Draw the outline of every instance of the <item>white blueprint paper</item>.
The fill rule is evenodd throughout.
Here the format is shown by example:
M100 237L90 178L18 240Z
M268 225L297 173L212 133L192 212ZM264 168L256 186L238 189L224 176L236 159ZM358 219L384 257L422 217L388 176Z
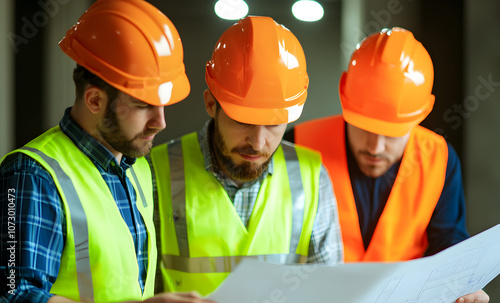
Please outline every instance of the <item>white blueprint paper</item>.
M383 263L355 263L341 264L333 267L322 265L278 265L246 259L228 277L221 286L208 297L219 303L317 303L330 302L355 303L452 303L460 296L480 290L500 273L500 224L432 256L405 262Z

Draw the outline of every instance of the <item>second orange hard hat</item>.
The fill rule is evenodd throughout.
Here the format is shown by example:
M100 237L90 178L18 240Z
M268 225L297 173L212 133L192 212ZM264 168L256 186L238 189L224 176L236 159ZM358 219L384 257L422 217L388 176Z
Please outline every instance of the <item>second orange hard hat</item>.
M309 80L306 68L306 62L304 52L297 38L285 27L276 23L271 17L250 16L240 20L224 32L217 42L211 58L206 65L205 79L210 90L228 116L233 119L243 123L259 125L274 125L293 122L300 117L306 99Z
M385 29L369 36L362 41L352 55L347 71L342 74L339 86L339 92L344 118L346 122L359 128L382 135L394 137L399 137L404 135L426 118L433 108L435 98L432 92L434 73L432 62L428 53L421 43L415 39L411 32L401 28L393 28L389 30Z
M190 85L186 75L183 59L183 49L180 37L172 22L160 11L145 0L98 0L85 12L59 43L61 49L75 61L114 87L146 103L157 106L169 105L180 101L187 97L190 91Z

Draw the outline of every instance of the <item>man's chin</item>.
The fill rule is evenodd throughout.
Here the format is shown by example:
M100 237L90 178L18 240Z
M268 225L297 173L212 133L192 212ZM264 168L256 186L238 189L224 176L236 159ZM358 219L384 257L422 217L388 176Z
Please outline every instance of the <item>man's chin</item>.
M387 170L381 167L365 166L367 167L363 167L361 170L366 176L374 178L377 178L383 175L386 171Z
M152 141L150 141L146 144L141 145L143 146L134 146L132 147L127 151L123 153L125 156L130 157L139 158L145 156L150 153L152 146Z
M245 182L249 182L254 180L258 178L261 174L263 172L259 172L254 171L250 172L247 172L241 173L237 175L233 175L233 178L237 180Z
M267 167L267 163L261 164L260 165L253 163L249 163L247 162L244 166L246 167L239 166L239 169L233 169L231 174L233 178L240 181L247 182L252 181L258 178Z

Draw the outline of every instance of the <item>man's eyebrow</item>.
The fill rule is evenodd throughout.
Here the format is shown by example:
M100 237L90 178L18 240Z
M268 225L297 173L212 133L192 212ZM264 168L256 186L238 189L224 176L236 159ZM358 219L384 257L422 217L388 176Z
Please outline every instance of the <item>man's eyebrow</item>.
M147 103L138 99L134 98L131 100L131 103L138 104L151 105Z

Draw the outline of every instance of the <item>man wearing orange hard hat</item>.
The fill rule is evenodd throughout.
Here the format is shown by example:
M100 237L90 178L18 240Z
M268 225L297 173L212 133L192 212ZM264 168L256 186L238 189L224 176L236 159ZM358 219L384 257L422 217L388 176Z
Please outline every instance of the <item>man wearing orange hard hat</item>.
M73 106L67 109L59 124L20 148L3 157L0 168L2 217L2 235L10 235L12 250L9 255L2 252L0 272L9 283L0 294L1 302L116 302L120 301L177 302L206 302L193 294L165 294L153 297L157 256L155 232L153 220L153 198L151 173L147 161L142 157L150 151L154 136L165 127L164 106L181 101L188 95L190 88L184 69L182 44L176 28L166 16L148 2L141 0L98 0L87 10L59 43L61 50L77 63L73 76L76 88L76 99Z
M337 264L343 259L336 204L329 178L318 153L281 140L287 125L300 117L307 95L308 77L304 52L297 38L287 29L268 17L251 16L240 20L225 31L216 43L211 60L207 61L205 77L208 87L204 93L205 108L210 118L200 132L188 134L177 140L154 147L150 155L153 168L159 207L161 242L161 270L165 291L197 291L204 295L212 292L243 258L255 258L279 264L316 263Z
M342 114L313 120L298 124L284 136L291 141L320 151L331 178L338 202L346 262L405 261L436 253L469 237L465 223L465 204L460 161L454 149L443 137L419 125L432 110L435 99L432 90L434 73L432 61L427 51L411 32L401 28L394 28L370 35L361 42L353 53L347 71L342 74L339 86ZM489 297L482 291L459 298L456 302L489 302Z

